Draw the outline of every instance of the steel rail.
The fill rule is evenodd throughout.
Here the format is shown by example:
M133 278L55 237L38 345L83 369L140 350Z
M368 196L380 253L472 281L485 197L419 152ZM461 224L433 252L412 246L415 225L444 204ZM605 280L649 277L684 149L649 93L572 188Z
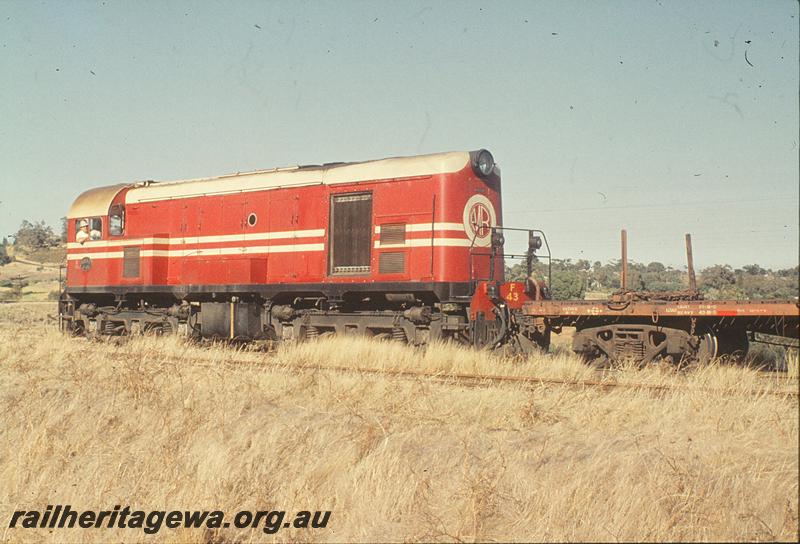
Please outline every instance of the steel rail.
M575 388L593 388L610 389L615 388L644 390L660 392L679 391L752 396L764 395L798 397L798 391L759 389L748 390L679 386L633 382L624 382L597 380L576 380L530 376L511 376L482 374L434 373L408 370L363 368L320 365L289 365L278 363L259 363L247 362L247 366L309 371L328 371L340 373L382 375L411 379L423 379L446 385L459 385L471 387L493 387L501 385L514 384L530 389L537 389L545 385L562 385ZM225 363L234 367L243 365L241 363Z
M394 369L383 369L312 364L300 365L262 360L258 361L240 361L233 360L215 361L213 357L191 358L170 355L160 356L161 360L189 363L195 366L212 367L221 365L231 369L258 370L283 370L305 372L329 372L354 375L390 376L404 379L423 380L443 385L473 387L498 387L504 385L516 385L529 390L534 390L549 385L557 385L575 388L597 388L603 390L622 389L643 390L657 393L682 392L729 395L760 396L765 395L792 398L800 397L799 390L778 390L761 388L739 390L727 388L696 387L603 380L554 378L535 376L513 376L490 374L473 374L434 372ZM122 357L122 354L113 354L105 358Z
M514 384L530 390L536 389L549 385L558 385L576 388L597 388L603 390L611 390L616 388L651 391L656 393L679 392L691 392L711 394L757 396L765 395L792 398L800 398L800 390L777 390L761 388L740 390L725 388L697 387L590 379L568 379L534 376L512 376L492 374L475 374L432 372L396 369L383 369L312 364L300 365L269 361L233 360L215 361L213 357L190 358L173 355L159 355L159 360L180 363L189 363L195 366L212 367L222 365L231 369L260 370L284 370L306 372L330 372L355 375L380 375L407 379L424 380L443 385L473 387L495 387ZM105 359L123 359L128 354L103 354ZM90 348L79 348L77 353L87 355L96 352ZM765 379L773 377L785 377L783 374L770 373ZM17 338L21 337L39 338L34 335L17 334ZM236 350L230 350L234 355L243 353ZM113 336L108 338L120 339L130 338ZM104 340L94 340L103 344Z

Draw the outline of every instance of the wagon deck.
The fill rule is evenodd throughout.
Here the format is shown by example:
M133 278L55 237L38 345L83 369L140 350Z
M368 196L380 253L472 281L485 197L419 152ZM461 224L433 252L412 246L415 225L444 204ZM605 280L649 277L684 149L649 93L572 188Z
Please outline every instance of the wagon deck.
M525 302L521 311L528 316L545 318L550 326L590 326L594 323L611 323L617 318L640 318L653 324L668 323L677 320L694 319L707 325L713 323L716 327L743 327L749 331L793 338L797 338L800 325L800 302L787 300L762 301L712 300L693 300L679 301L657 300L542 300Z

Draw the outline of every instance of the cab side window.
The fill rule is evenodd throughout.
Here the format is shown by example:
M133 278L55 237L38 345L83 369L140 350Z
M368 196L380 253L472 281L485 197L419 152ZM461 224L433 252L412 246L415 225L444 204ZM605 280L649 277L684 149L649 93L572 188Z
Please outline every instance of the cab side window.
M119 236L123 234L124 230L124 207L117 205L111 208L109 216L109 234L113 236Z
M85 242L89 240L98 240L102 239L102 219L97 217L93 218L84 218L76 220L76 242L83 244Z
M75 221L75 241L81 244L89 240L89 224L88 219L79 219Z

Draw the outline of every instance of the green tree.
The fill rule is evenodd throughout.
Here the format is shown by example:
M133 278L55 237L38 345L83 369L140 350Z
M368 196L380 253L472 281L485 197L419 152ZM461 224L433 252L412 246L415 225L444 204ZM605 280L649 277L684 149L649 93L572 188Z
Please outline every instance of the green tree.
M515 262L512 266L505 265L505 281L524 281L526 278L526 268L524 263Z
M616 290L620 284L621 263L617 260L613 260L605 264L603 264L598 261L595 262L590 272L590 279L593 289L609 291Z
M800 266L796 266L788 269L781 269L775 272L779 277L792 277L796 278L800 277Z
M561 270L553 273L551 289L552 297L557 300L580 299L584 299L586 288L586 283L585 279L579 272L570 270Z
M716 265L702 270L699 276L699 287L706 299L795 299L800 292L800 267L773 271L753 264L734 271L729 265ZM551 284L549 285L554 299L572 299L584 297L587 289L610 293L618 289L622 263L616 259L605 264L598 261L591 264L583 259L577 261L553 259ZM658 292L681 291L688 288L688 276L686 272L655 262L644 264L631 261L628 266L628 289ZM506 281L520 281L526 279L525 263L516 263L510 267L506 267ZM537 279L546 280L548 276L548 266L546 261L537 261L534 265L534 275Z
M732 268L728 265L714 265L701 271L699 283L699 289L707 299L742 299L746 298L746 294L736 283L736 275Z
M723 289L731 286L736 283L736 277L734 272L729 265L716 265L706 268L701 271L700 282L701 286L706 288Z
M747 299L789 299L797 297L799 280L797 269L780 270L775 272L769 269L764 269L757 265L748 265L736 271L736 284Z
M22 246L33 249L37 249L51 247L58 244L58 239L53 232L52 228L43 221L32 223L26 220L23 220L20 227L14 237L14 242L15 246Z
M759 276L767 274L767 270L763 269L763 268L756 264L747 265L743 266L743 272L749 275L754 275Z

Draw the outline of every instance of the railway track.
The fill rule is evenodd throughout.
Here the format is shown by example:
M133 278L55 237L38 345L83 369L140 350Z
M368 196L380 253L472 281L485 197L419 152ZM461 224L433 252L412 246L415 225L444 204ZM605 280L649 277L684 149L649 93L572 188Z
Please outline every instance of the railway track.
M361 374L378 375L434 382L439 384L469 387L495 387L509 385L514 385L533 390L549 385L567 386L574 388L625 389L642 390L663 393L673 391L682 391L737 395L745 394L753 396L765 395L798 398L798 391L759 389L742 391L730 389L687 387L630 382L619 382L607 380L573 380L532 376L481 375L456 373L428 373L419 371L399 370L387 370L319 365L292 366L275 363L266 363L271 367L275 367L289 370L314 371L324 371L348 374ZM262 363L248 363L255 368L266 366ZM241 366L240 362L234 366Z
M476 388L493 388L514 386L530 390L535 390L547 386L561 386L580 389L595 389L608 391L621 389L647 391L660 396L670 392L694 392L710 394L760 396L773 396L797 399L799 395L796 382L792 383L793 389L769 389L761 387L752 389L744 389L697 387L618 381L612 376L607 374L597 379L565 379L535 376L509 376L505 375L428 372L414 370L382 369L313 364L295 365L266 360L255 361L248 358L235 357L242 354L232 350L232 358L224 361L217 361L213 356L189 359L176 356L159 356L160 360L183 364L188 363L198 366L209 367L222 366L234 370L251 370L256 371L271 370L308 373L325 372L345 375L370 376L384 376L400 379L432 383L449 386ZM109 358L120 358L124 355L111 354ZM776 379L769 375L764 379ZM785 375L780 375L781 379L786 379Z
M428 382L443 385L476 388L493 388L511 386L534 390L547 386L560 386L582 389L595 389L609 391L621 389L647 391L657 395L680 391L729 395L772 396L796 399L800 396L797 380L790 380L785 373L765 372L763 377L764 381L786 380L791 388L771 389L763 387L747 389L697 387L637 382L617 381L613 374L605 372L599 374L598 379L566 379L536 376L513 376L490 374L472 374L416 371L418 370L382 369L313 364L294 365L268 360L255 360L241 355L255 355L254 351L248 354L231 348L229 358L222 362L212 356L187 358L171 355L157 355L160 361L207 367L223 366L230 369L259 371L272 370L307 373L326 372L347 375L360 375L385 376L400 379ZM105 354L106 359L122 361L126 354ZM79 349L80 353L90 355L95 351L89 347ZM22 333L14 336L38 339L36 335Z

